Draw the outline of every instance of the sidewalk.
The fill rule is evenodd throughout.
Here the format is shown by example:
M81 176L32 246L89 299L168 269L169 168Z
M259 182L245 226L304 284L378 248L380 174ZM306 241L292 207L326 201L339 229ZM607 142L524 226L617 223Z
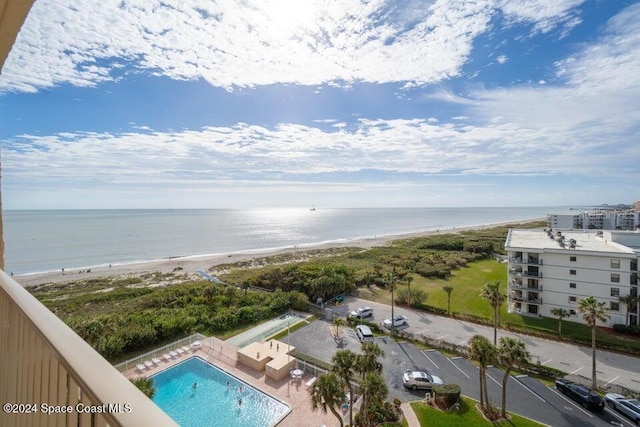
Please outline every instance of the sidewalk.
M410 403L406 402L407 403L402 403L400 407L407 421L409 427L420 427L420 424L418 419L415 414L415 413L410 405Z

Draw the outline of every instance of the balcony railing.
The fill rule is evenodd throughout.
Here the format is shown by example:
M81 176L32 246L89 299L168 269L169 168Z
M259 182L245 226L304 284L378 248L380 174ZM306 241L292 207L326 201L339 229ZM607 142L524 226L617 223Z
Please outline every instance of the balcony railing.
M515 290L520 290L536 292L542 292L543 289L541 285L537 286L533 286L522 283L518 283L518 282L513 281L509 283L509 288Z
M542 305L542 298L540 297L535 297L527 296L525 297L514 293L509 295L509 297L512 301L516 301L525 303L529 303L533 304Z
M508 271L512 276L517 277L530 278L528 277L535 278L542 278L542 272L531 272L512 269Z
M512 257L508 259L511 264L526 264L539 265L543 265L543 263L541 259L530 258Z
M0 426L76 426L80 427L133 426L176 426L178 425L91 347L20 285L0 270L0 400L4 403L35 405L16 407L16 411L0 411ZM65 413L45 413L52 408L60 410L64 407Z

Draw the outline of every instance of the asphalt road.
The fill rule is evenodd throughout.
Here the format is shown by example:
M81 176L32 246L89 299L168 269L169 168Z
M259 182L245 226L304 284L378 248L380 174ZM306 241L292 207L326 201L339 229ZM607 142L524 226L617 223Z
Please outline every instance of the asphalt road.
M385 356L381 359L385 381L389 388L389 399L397 398L405 402L424 398L425 390L407 390L402 383L402 375L406 369L430 371L438 375L447 383L456 383L460 385L464 395L479 399L479 370L474 364L462 357L447 357L436 350L421 350L411 343L397 343L389 337L375 337L375 342L385 351ZM564 427L583 426L608 426L615 425L627 427L634 426L630 421L607 408L601 413L594 413L586 410L551 387L547 386L533 378L525 376L516 378L510 375L507 385L507 410L552 426ZM289 342L300 352L329 363L337 350L345 347L359 353L361 346L353 329L346 327L340 329L345 338L341 345L334 340L328 328L334 328L328 321L318 320L282 339ZM488 371L488 385L490 400L496 407L501 405L503 371L491 366Z
M541 364L559 369L569 374L591 378L591 348L518 334L503 330L498 330L498 339L502 336L518 337L525 342L534 362L540 361ZM414 334L427 336L453 343L466 345L473 335L479 334L493 340L493 328L413 310L402 307L396 308L394 314L401 314L409 317L407 331ZM606 388L609 384L618 384L633 390L640 392L640 358L620 354L602 350L597 351L597 370L598 380L602 387ZM329 307L333 312L344 317L350 311L362 306L368 306L374 308L374 317L367 319L379 323L391 316L391 309L390 305L381 304L367 300L355 298L348 298L343 305Z

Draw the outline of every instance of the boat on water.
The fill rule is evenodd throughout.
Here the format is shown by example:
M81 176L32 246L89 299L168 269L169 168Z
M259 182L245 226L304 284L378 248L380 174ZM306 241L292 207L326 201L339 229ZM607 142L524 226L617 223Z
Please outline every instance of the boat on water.
M316 209L314 205L312 205L312 208L311 206L310 211L316 211Z

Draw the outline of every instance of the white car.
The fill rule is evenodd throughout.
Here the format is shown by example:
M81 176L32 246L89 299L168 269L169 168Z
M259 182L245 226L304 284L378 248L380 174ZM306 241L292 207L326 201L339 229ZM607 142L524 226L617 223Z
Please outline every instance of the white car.
M613 393L609 393L605 395L604 399L607 405L613 409L625 415L631 419L636 425L640 426L640 401L633 399L629 399L619 394Z
M398 315L393 318L393 327L396 327L406 325L407 323L408 318L406 316L402 315ZM385 327L390 328L392 327L392 321L390 317L389 319L385 319L383 323Z
M373 316L373 309L369 307L361 307L356 310L352 311L349 315L349 317L361 319L366 317L370 317Z
M431 390L433 385L442 385L444 380L434 375L425 372L419 371L415 371L407 370L403 376L403 383L406 388L410 388L414 390L419 389L426 389Z

